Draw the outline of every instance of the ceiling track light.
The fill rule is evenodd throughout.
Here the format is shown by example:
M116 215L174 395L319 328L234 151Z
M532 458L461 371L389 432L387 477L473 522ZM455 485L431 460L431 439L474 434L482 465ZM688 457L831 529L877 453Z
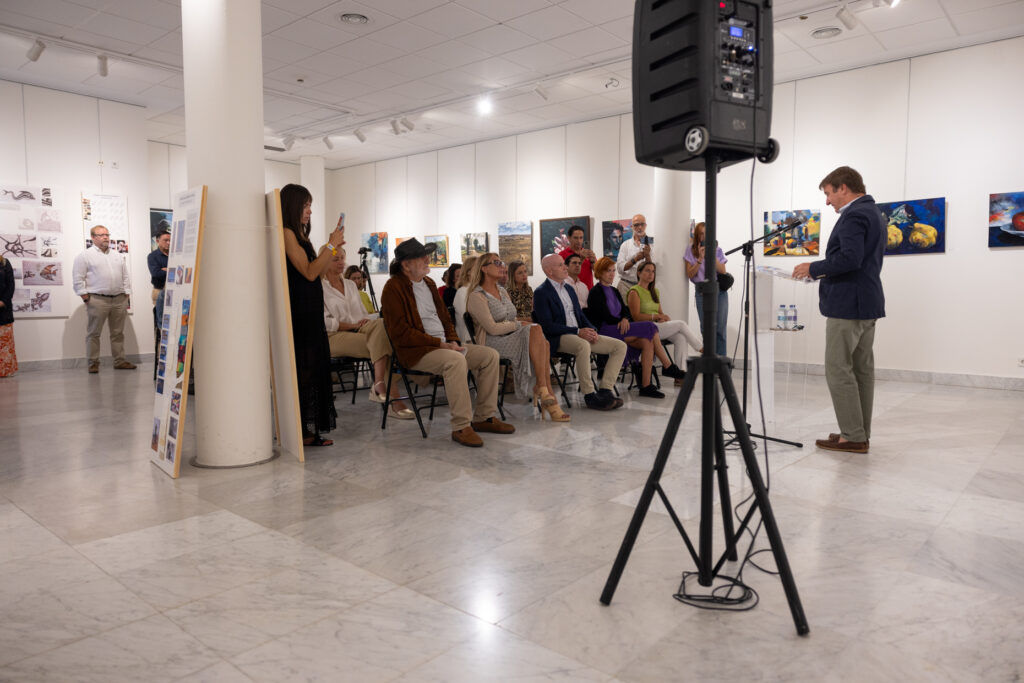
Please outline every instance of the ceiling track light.
M295 143L295 137L291 135L286 135L282 140L282 145L286 151L290 151Z
M357 128L353 131L353 135L358 139L360 143L365 143L367 138L365 134L362 130Z
M33 62L36 62L46 48L46 44L37 38L29 48L26 54L26 58Z
M401 117L399 120L402 126L406 128L410 132L415 129L415 125L406 117Z
M854 13L848 8L846 4L843 4L837 12L836 17L848 30L852 30L856 28L859 22Z
M108 57L105 55L97 55L97 72L100 77L107 77L109 72L109 68Z
M393 131L394 135L399 136L402 132L397 119L393 119L389 122Z
M549 96L547 92L538 84L533 88L533 92L539 96L542 100L547 101L549 100Z
M325 135L322 140L325 146L329 150L334 150L334 144L331 140L329 135Z
M493 102L489 96L482 96L477 102L477 110L480 115L489 115L493 110Z

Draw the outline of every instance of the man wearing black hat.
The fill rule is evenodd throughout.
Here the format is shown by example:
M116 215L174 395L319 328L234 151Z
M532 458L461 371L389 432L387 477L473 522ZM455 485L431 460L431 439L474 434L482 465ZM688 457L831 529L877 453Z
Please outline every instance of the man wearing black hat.
M152 295L154 306L154 327L156 335L155 348L159 349L160 332L164 306L164 299L163 295L166 282L170 241L170 234L169 225L166 220L161 220L156 239L157 248L150 253L147 258L147 263L151 277L151 283L153 288ZM156 362L154 362L154 381L156 377Z
M508 434L515 432L513 425L502 422L496 416L500 356L494 348L472 344L462 345L434 283L429 276L429 256L436 248L435 244L424 245L415 239L407 239L394 249L395 258L390 267L391 276L382 292L381 307L384 323L399 361L407 368L437 374L443 377L451 415L452 439L463 446L479 447L484 444L477 432ZM477 405L474 413L467 380L467 370L475 373L477 389Z

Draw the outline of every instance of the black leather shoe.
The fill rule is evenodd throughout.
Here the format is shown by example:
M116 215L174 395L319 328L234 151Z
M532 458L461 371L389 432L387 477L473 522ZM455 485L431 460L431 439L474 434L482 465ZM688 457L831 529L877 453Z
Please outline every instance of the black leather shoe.
M639 396L644 397L661 399L665 398L665 394L658 390L652 383L639 389Z
M675 379L684 379L687 373L675 364L670 366L662 369L662 374L663 376Z
M587 408L604 411L613 410L615 406L613 402L609 402L597 392L594 392L584 395L584 400Z
M622 407L624 404L623 400L615 396L615 395L610 389L599 389L597 393L611 404L612 409L616 409Z

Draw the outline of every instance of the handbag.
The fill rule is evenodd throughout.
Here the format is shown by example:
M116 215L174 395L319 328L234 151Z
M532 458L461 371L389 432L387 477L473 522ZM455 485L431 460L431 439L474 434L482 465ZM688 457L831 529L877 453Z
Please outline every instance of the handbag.
M734 277L727 272L724 273L720 272L716 274L720 291L728 291L734 283Z

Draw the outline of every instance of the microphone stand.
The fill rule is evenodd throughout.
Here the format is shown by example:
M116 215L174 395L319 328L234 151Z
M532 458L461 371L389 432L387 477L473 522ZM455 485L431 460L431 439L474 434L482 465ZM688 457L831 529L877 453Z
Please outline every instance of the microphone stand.
M752 275L752 262L754 246L759 242L765 242L778 235L799 227L802 223L798 222L791 225L786 225L762 236L748 241L737 247L728 251L726 255L741 251L744 256L744 273L748 284L743 302L743 310L744 362L745 368L742 384L742 411L745 420L747 414L748 402L748 374L747 370L750 366L749 343L750 329L750 303ZM750 432L751 437L803 448L802 443ZM737 439L736 432L723 430L727 434L732 435L725 445L729 446ZM749 432L750 426L748 422L747 427Z
M361 251L360 256L360 269L367 287L373 308L375 312L380 310L376 299L375 293L367 264L368 251Z

